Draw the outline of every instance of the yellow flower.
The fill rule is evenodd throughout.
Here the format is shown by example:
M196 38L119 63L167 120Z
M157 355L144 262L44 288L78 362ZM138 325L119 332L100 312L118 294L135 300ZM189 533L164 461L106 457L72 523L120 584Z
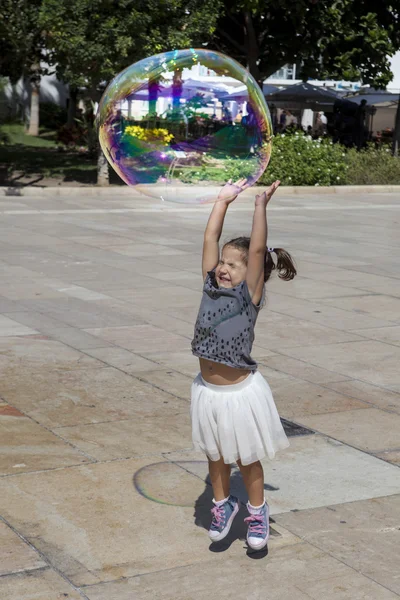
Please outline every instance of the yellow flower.
M169 133L167 129L160 128L146 129L139 126L134 125L130 125L125 128L125 134L130 136L135 137L146 142L158 143L163 145L167 145L173 140L174 136L173 134Z

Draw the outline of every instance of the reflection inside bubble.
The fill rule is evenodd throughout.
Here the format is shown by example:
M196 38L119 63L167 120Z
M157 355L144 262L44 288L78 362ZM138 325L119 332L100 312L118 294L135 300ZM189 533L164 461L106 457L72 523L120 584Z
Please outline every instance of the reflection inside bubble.
M109 162L124 181L144 193L170 201L199 203L215 198L218 190L225 181L245 177L250 185L258 179L268 165L271 143L271 120L262 92L248 72L235 61L218 53L204 50L181 50L153 56L134 64L118 75L107 88L100 103L97 118L100 143Z

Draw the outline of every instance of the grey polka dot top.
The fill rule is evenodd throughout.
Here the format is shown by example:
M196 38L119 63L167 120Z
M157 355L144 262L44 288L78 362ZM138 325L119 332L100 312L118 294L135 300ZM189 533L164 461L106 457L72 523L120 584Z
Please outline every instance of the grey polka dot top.
M257 364L251 356L252 345L254 340L254 328L258 314L264 300L265 288L259 305L255 306L252 302L246 281L242 281L239 285L233 288L218 288L214 270L208 273L204 283L203 294L198 315L195 326L194 337L192 341L192 351L194 355L215 362L222 363L231 367L244 369L253 371L257 369Z

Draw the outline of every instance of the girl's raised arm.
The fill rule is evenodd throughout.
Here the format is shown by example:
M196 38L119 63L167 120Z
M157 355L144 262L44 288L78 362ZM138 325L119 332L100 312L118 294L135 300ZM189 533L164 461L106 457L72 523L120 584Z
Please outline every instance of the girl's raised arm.
M253 303L257 305L261 300L264 281L264 272L265 256L267 241L268 226L267 225L267 205L281 182L276 180L263 194L256 196L255 206L248 258L248 262L246 276L246 280Z
M246 188L246 179L241 179L234 184L230 181L224 186L219 195L217 200L214 205L209 218L204 235L202 262L202 269L203 279L207 277L207 272L212 270L217 266L219 259L219 241L222 231L225 217L229 204L235 200L238 194Z

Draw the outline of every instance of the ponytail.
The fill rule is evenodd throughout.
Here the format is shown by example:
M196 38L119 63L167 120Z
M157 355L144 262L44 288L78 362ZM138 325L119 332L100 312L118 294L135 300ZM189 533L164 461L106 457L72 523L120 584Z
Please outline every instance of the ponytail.
M297 273L293 260L290 254L282 248L267 248L265 253L264 272L264 282L268 281L273 270L277 270L279 278L288 281L292 280ZM276 253L277 260L276 264L273 262L272 253Z
M290 254L282 248L266 248L264 260L264 282L268 281L273 270L277 270L279 278L289 281L293 279L297 273L293 260ZM223 247L230 246L242 251L244 260L247 262L250 242L250 237L237 237L225 243ZM273 262L272 253L275 253L277 260L276 264Z

